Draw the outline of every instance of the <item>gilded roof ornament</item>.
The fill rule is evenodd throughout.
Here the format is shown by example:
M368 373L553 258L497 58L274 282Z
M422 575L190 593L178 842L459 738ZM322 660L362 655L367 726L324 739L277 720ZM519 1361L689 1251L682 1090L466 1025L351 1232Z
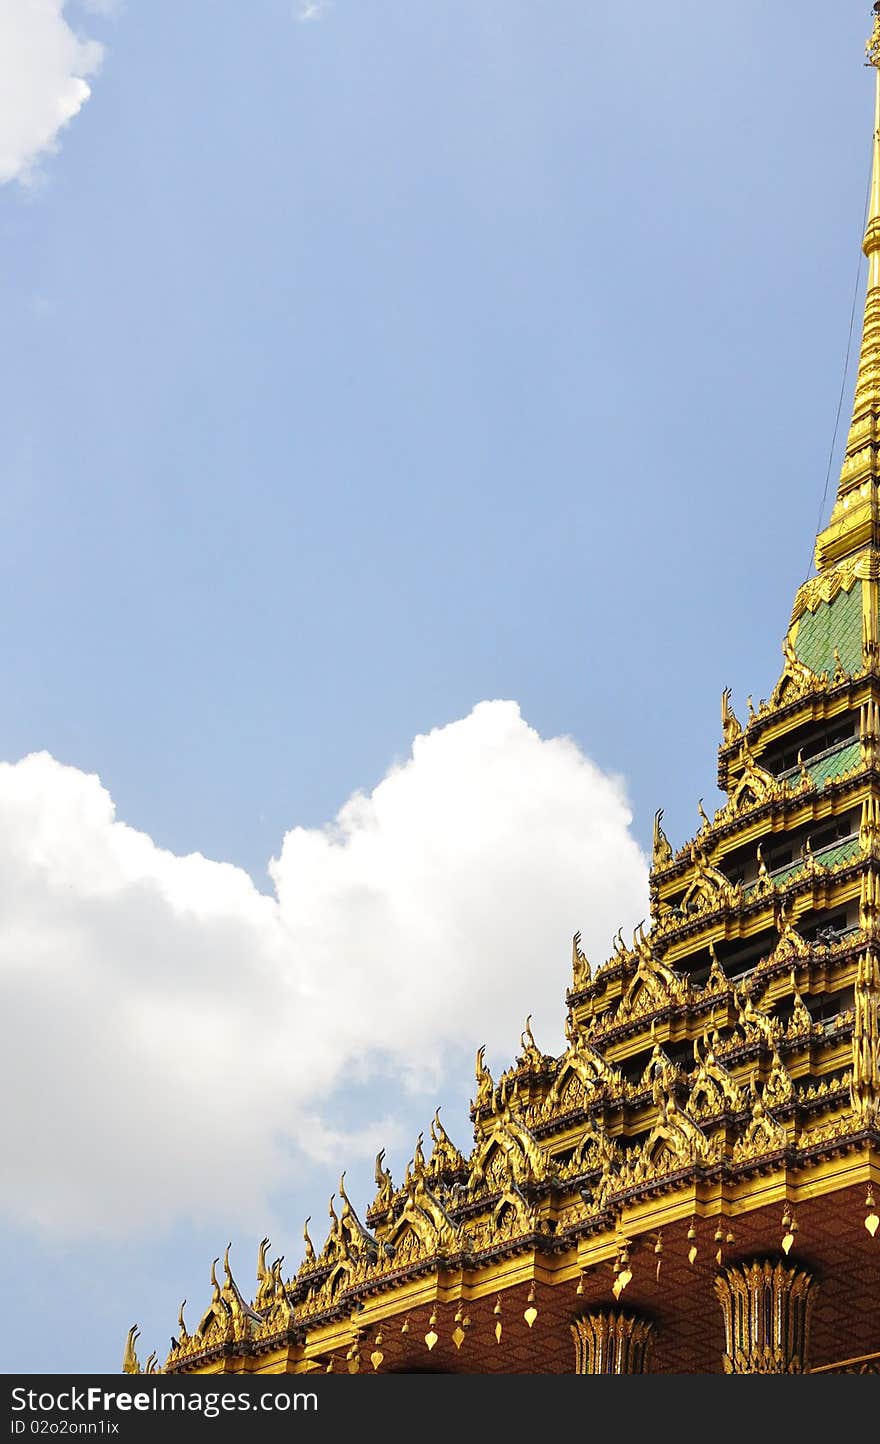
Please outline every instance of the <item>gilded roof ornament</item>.
M866 43L867 64L880 68L880 3L876 3L873 8L875 17L873 31L871 36Z
M303 1226L303 1235L305 1246L305 1267L312 1267L316 1265L317 1259L316 1253L308 1230L308 1226L311 1216L307 1216Z
M486 1044L482 1044L477 1050L475 1061L475 1073L477 1085L476 1097L471 1104L471 1108L478 1110L492 1103L494 1094L494 1084L491 1073L485 1063Z
M668 839L661 825L664 809L660 807L655 814L654 819L653 842L653 856L652 863L654 871L659 871L671 864L673 860L673 851Z
M518 1062L532 1070L539 1069L552 1060L541 1052L536 1043L531 1026L531 1013L526 1019L524 1030L521 1034L520 1042L523 1052Z
M581 934L578 930L573 936L572 945L572 963L573 991L580 991L588 985L591 979L591 966L585 954L581 948Z
M126 1341L123 1363L123 1372L129 1374L138 1374L142 1372L135 1348L135 1343L140 1334L139 1325L134 1325L129 1329Z
M433 1147L428 1166L428 1174L435 1179L444 1174L454 1174L463 1171L467 1165L465 1158L451 1140L440 1119L440 1107L438 1107L430 1125L430 1131Z
M739 739L742 734L742 727L731 705L732 689L728 687L722 692L721 703L721 714L723 741L723 746L730 746Z
M377 1193L368 1215L383 1212L390 1206L394 1192L392 1176L390 1170L382 1164L387 1150L383 1147L376 1156L374 1176L377 1187Z

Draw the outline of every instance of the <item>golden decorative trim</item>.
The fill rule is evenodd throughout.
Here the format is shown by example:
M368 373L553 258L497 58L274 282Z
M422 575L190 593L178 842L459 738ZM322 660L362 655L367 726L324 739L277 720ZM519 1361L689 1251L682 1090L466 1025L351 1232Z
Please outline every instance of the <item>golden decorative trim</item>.
M800 1374L806 1372L810 1318L817 1291L815 1279L806 1271L766 1260L729 1267L715 1279L715 1291L723 1310L726 1342L726 1351L722 1359L727 1374Z
M571 1330L575 1346L575 1373L599 1375L643 1374L649 1372L653 1345L653 1323L630 1313L609 1309L582 1315L572 1321Z

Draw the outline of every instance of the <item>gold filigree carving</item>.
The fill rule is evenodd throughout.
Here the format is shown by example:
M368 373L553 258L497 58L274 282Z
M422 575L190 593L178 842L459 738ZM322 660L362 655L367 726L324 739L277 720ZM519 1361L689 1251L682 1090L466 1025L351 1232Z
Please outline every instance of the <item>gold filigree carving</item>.
M451 1140L440 1120L440 1110L438 1106L430 1125L430 1133L433 1145L432 1151L427 1168L427 1177L435 1182L443 1177L463 1173L467 1168L467 1161Z
M696 1118L714 1116L726 1110L737 1112L744 1106L744 1094L729 1072L719 1061L707 1031L702 1037L702 1054L699 1039L695 1039L693 1047L694 1059L697 1066L689 1084L689 1109Z
M695 914L712 911L721 906L734 904L738 896L738 889L734 887L722 872L709 863L702 849L691 843L691 859L694 869L694 875L682 899L681 909L684 914Z
M751 1117L743 1135L734 1145L733 1154L734 1161L752 1161L766 1154L776 1152L785 1146L786 1134L784 1126L765 1108L761 1091L757 1083L752 1082Z
M538 1183L549 1175L549 1158L522 1119L513 1113L506 1083L502 1083L497 1108L472 1159L468 1189L471 1196L487 1188L487 1166L494 1155L502 1159L506 1177L518 1185Z
M641 1374L649 1373L653 1344L653 1324L647 1320L618 1310L602 1310L579 1316L570 1324L575 1347L575 1374L606 1375Z
M637 970L622 998L616 1017L618 1021L653 1012L669 1004L684 1002L688 992L688 983L686 979L662 962L657 956L644 932L644 927L641 923L634 934L633 950L638 959Z
M833 602L842 591L849 592L858 578L856 567L856 558L850 557L832 570L809 580L798 589L791 618L789 636L794 626L806 612L815 612L820 605Z
M851 1100L854 1113L861 1127L875 1127L880 1121L880 965L875 950L869 947L858 961L855 988L855 1020L852 1043L852 1067Z
M757 1260L728 1268L717 1276L714 1287L724 1315L726 1346L723 1362L726 1374L801 1374L807 1370L810 1319L817 1288L814 1278L805 1271L767 1260Z

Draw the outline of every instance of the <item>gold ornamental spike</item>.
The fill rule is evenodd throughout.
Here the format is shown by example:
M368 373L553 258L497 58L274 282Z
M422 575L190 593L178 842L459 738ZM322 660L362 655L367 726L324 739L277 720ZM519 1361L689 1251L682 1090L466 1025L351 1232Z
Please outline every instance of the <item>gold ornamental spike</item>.
M816 565L819 573L866 547L880 545L880 506L877 487L880 482L880 447L876 444L880 429L880 9L874 5L874 29L867 45L868 64L874 68L875 103L872 172L867 222L863 245L868 264L865 309L852 415L835 505L828 525L819 535L816 546Z

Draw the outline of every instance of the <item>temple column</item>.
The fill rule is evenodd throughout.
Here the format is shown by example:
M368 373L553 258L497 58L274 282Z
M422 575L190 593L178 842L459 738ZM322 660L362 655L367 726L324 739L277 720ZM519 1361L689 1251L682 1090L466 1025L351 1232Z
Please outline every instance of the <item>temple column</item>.
M723 1357L724 1371L731 1374L798 1374L806 1372L810 1317L818 1286L812 1275L799 1268L768 1260L756 1260L728 1268L715 1279L715 1290L723 1310L727 1351Z
M609 1309L578 1316L571 1325L575 1346L576 1363L575 1372L579 1374L636 1374L648 1372L653 1341L653 1324L632 1314L617 1310Z

